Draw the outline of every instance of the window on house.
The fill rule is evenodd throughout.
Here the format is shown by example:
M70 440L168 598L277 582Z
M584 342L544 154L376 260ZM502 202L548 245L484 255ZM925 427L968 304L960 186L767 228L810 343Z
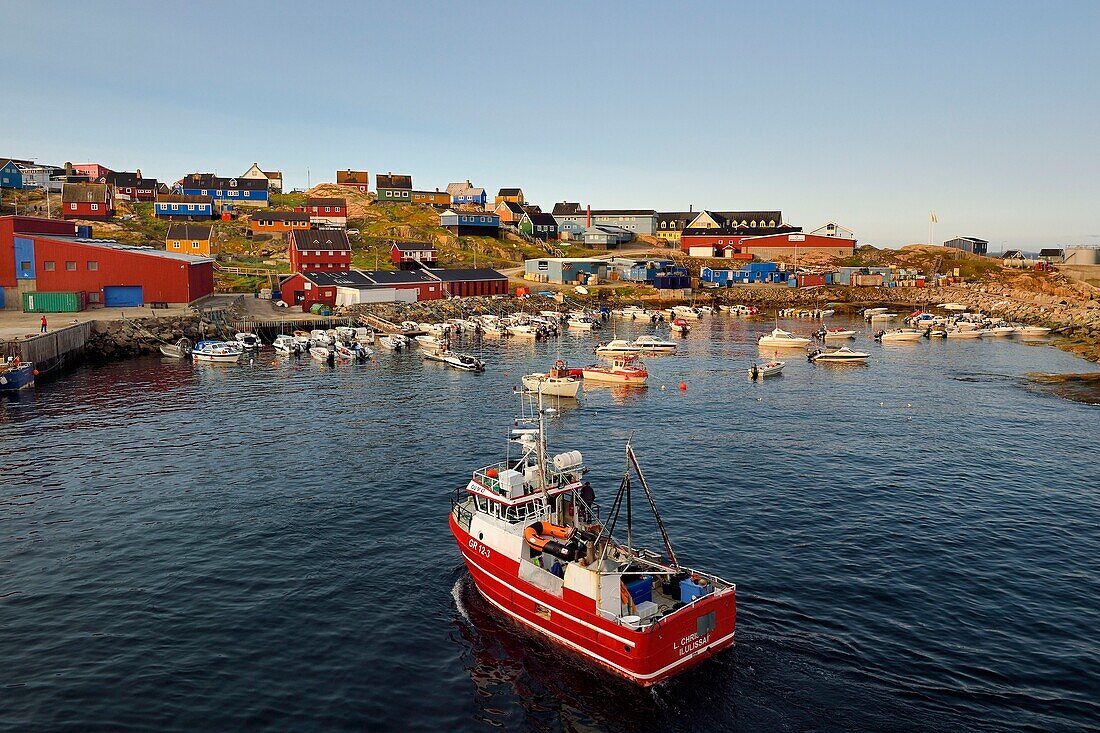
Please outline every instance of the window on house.
M67 271L77 271L77 263L74 261L66 261L65 265Z
M70 204L70 210L74 210L74 212L77 208L77 206L75 203L71 203L73 204Z
M100 303L100 292L90 292L87 294L88 302L93 303Z
M20 269L23 271L30 271L32 263L29 261L20 261Z
M56 267L56 263L53 261L44 261L43 265L44 271L55 271Z
M180 249L181 245L180 242L176 241L172 243L172 247L175 249Z
M191 245L193 249L198 249L200 246L200 242L196 241L191 241Z
M325 212L327 213L331 212L331 207L326 206L325 208Z
M98 271L98 261L87 261L87 271Z

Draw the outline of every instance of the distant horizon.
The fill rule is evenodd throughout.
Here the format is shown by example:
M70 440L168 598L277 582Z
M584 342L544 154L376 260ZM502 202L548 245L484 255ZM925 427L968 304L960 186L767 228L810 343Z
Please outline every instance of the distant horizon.
M9 30L1 50L8 104L0 107L0 154L52 164L94 162L171 182L194 171L240 176L252 163L285 173L285 189L333 181L336 169L410 173L417 188L432 190L466 178L489 192L516 186L545 209L562 200L609 208L781 210L786 221L809 231L833 220L853 230L859 243L892 248L928 242L929 212L936 211L935 245L959 235L986 239L991 252L1100 244L1100 151L1094 131L1100 100L1086 91L1100 86L1100 5L1080 1L1039 7L1023 3L924 4L914 8L843 3L827 7L807 3L745 8L702 2L689 10L659 4L610 2L594 6L518 7L492 2L465 9L443 3L392 6L326 3L323 16L300 4L273 3L260 12L201 1L177 7L132 3L0 2ZM81 43L47 43L64 37Z

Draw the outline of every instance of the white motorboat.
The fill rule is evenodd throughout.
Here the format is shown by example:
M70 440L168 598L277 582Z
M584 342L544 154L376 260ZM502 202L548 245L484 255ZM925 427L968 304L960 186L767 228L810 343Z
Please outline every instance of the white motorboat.
M406 333L416 332L420 330L419 323L412 321L403 321L400 325L401 330Z
M460 331L466 333L476 333L480 331L481 327L479 323L469 319L457 318L447 319L453 326Z
M423 357L426 359L443 363L453 368L465 371L485 371L485 364L479 359L470 355L448 351L441 351L436 353L422 352Z
M694 320L699 320L706 314L703 310L697 307L680 305L682 306L675 306L670 309L672 316Z
M508 332L515 336L525 337L534 339L538 337L538 331L536 327L528 323L516 323L506 327Z
M943 303L938 305L937 307L947 310L952 311L964 311L968 308L965 305L957 303Z
M339 357L346 360L361 363L367 361L373 354L372 350L354 342L350 345L342 342L336 346L336 352Z
M805 348L810 342L809 338L798 336L777 327L768 335L761 336L758 340L758 345L762 347L775 348Z
M314 346L309 349L310 355L313 359L324 362L332 362L335 358L335 352L327 346Z
M300 353L301 348L297 340L291 335L283 334L276 337L273 343L274 350L279 354L288 355Z
M372 329L365 327L358 327L354 329L355 341L363 345L372 345L375 341L375 333Z
M400 334L389 334L378 338L378 345L382 348L393 351L399 351L407 348L409 343L408 338Z
M846 329L838 327L832 328L823 328L817 333L824 341L850 339L854 338L857 332L853 330Z
M873 322L876 321L887 321L896 318L899 314L890 312L883 312L879 313L875 313L867 316L866 320Z
M887 312L889 308L883 307L878 307L874 308L867 308L862 311L862 315L866 317Z
M544 310L540 311L540 315L551 320L556 322L561 323L564 317L564 316L561 312L555 311Z
M310 331L309 338L311 346L329 346L333 344L333 340L325 330L319 329Z
M946 339L976 339L982 337L982 331L977 329L963 329L955 327L957 328L950 328L946 330Z
M567 322L568 328L576 330L593 330L599 328L599 322L588 316L571 316Z
M676 318L669 323L670 332L673 333L687 334L692 328L690 324L683 318Z
M645 309L635 305L631 305L624 308L611 310L611 315L619 319L626 320L636 320L649 318Z
M761 365L753 364L748 371L749 377L754 380L774 376L780 374L785 366L785 362L779 361L771 361Z
M1018 327L1015 335L1022 338L1040 338L1048 336L1051 332L1051 328L1027 325Z
M430 335L437 336L443 336L450 331L452 325L445 323L422 323L424 322L418 324L421 330Z
M356 340L356 330L354 327L344 326L339 326L334 329L336 337L339 340L347 342Z
M299 352L303 353L307 352L311 345L309 332L297 330L295 330L292 335L293 340L298 347Z
M1006 337L1011 336L1016 333L1017 329L1016 327L1009 325L1002 325L1000 326L996 326L988 329L988 335L995 337Z
M415 340L422 349L445 350L447 346L446 341L431 335L425 334L415 336Z
M238 361L244 350L242 346L236 342L208 341L204 340L197 343L191 353L192 358L194 362L224 363L232 363Z
M640 351L650 353L674 353L677 348L677 343L673 341L650 335L643 335L635 339L633 346L637 347Z
M261 341L255 334L249 333L241 332L235 334L234 339L244 349L257 349L261 348Z
M866 352L855 351L848 347L844 346L834 350L828 351L817 351L812 353L807 357L811 363L825 362L841 363L860 362L868 360L871 355Z
M550 374L535 373L522 376L521 381L525 389L544 395L572 398L576 398L581 385L581 380L570 376L552 376L553 369Z
M614 339L606 344L600 344L595 349L595 353L600 356L612 356L620 354L635 355L640 353L641 349L634 344L623 339Z
M875 340L885 343L915 342L923 338L924 332L913 329L900 328L887 331L879 331L874 336Z

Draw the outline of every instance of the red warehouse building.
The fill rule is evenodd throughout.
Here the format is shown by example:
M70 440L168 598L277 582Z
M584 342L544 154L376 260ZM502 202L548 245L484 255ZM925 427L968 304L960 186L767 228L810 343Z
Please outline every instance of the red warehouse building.
M114 209L114 203L112 189L107 183L64 183L62 191L62 218L74 219L107 220L112 216Z
M10 287L9 262L14 264L14 279L17 292L86 292L88 305L137 307L151 303L188 304L213 293L213 259L174 253L148 247L136 247L109 240L81 238L75 224L20 217L4 217L0 223L0 283L6 288Z
M444 289L445 294L456 297L469 296L508 295L509 289L509 282L508 277L492 269L484 268L474 269L437 269L425 270L426 273L440 281Z
M362 272L376 285L397 290L415 290L417 295L416 300L431 300L443 298L445 294L443 283L424 270L399 270L395 271L383 270L368 270Z
M302 230L290 231L289 257L291 272L298 273L324 271L334 272L351 270L351 248L346 232L339 229Z

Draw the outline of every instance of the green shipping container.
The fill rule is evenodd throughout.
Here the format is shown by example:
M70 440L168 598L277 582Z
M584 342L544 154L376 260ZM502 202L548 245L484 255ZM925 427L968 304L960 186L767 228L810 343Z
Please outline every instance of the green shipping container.
M82 292L24 292L23 297L23 313L62 313L83 311L86 306L86 294Z

